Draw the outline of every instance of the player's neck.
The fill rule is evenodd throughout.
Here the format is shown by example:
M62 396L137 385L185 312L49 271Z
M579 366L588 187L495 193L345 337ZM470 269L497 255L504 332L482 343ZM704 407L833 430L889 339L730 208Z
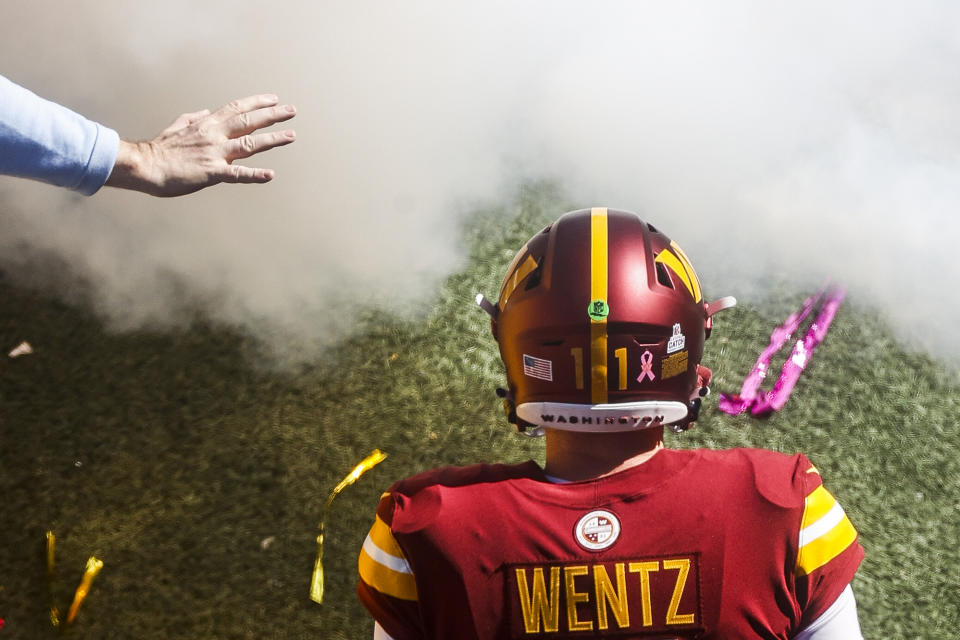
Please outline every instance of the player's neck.
M545 473L550 476L570 481L577 481L606 476L642 464L654 456L663 446L663 428L651 428L639 431L612 433L585 433L548 429L546 433L546 456Z

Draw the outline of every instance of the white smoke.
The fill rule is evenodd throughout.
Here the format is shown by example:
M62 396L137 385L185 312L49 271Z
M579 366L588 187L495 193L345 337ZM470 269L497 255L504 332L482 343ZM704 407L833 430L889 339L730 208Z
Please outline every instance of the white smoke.
M950 359L960 356L960 340L950 326L960 308L949 287L960 280L960 265L951 256L960 225L951 210L960 200L960 102L960 6L950 2L674 3L616 2L376 2L206 3L37 0L6 6L0 26L0 73L119 130L124 137L149 138L176 115L256 92L273 91L298 107L296 144L245 162L278 170L273 184L257 187L220 187L182 199L161 201L106 189L89 200L11 178L0 181L0 250L9 265L24 246L53 252L94 285L99 309L122 328L175 321L186 305L199 302L213 318L284 340L324 341L350 328L350 302L394 308L413 306L458 264L457 226L478 200L503 200L506 188L529 176L555 176L573 201L636 210L679 242L692 257L711 293L742 295L767 273L814 283L827 273L892 317L902 331Z

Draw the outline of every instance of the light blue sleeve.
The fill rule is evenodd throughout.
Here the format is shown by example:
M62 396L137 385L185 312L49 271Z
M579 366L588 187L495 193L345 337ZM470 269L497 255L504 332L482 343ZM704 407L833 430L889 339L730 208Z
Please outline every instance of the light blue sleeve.
M116 131L92 121L60 105L42 98L0 75L0 174L30 178L77 191L85 195L92 195L105 183L113 168L119 146L119 137Z
M797 635L793 636L793 640L863 640L858 618L855 598L851 587L849 583L830 607L805 629Z

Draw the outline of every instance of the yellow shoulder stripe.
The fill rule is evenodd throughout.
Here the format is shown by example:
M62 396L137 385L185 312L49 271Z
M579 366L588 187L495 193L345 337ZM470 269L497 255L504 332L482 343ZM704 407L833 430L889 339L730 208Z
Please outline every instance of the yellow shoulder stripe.
M838 556L852 544L857 539L857 533L849 519L844 518L830 533L809 543L803 547L798 555L798 575L806 575L823 566Z
M412 574L405 574L388 570L374 560L362 549L359 560L359 571L361 579L367 584L376 590L387 595L400 599L414 601L418 600L417 590L415 580Z
M392 534L388 525L378 516L377 516L373 525L369 533L369 536L375 545L389 555L405 559L403 552Z
M363 545L359 558L358 565L360 576L363 581L376 590L393 597L406 600L417 600L417 591L415 578L403 552L387 525L378 516Z
M837 500L826 489L823 485L818 485L805 499L805 503L801 529L806 528L821 518L835 506Z
M841 506L821 484L806 497L803 517L799 534L799 546L796 570L797 575L806 575L825 565L846 550L856 539L857 533Z

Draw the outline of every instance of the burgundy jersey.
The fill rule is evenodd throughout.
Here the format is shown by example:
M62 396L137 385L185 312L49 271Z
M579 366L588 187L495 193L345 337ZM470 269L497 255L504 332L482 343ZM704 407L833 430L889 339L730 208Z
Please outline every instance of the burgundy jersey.
M359 560L359 597L384 630L397 640L434 639L524 639L597 637L640 638L789 638L821 615L850 582L863 556L856 531L837 502L823 486L818 472L804 456L745 449L722 451L665 449L640 466L598 479L568 484L549 483L537 463L436 469L401 481L383 495Z

